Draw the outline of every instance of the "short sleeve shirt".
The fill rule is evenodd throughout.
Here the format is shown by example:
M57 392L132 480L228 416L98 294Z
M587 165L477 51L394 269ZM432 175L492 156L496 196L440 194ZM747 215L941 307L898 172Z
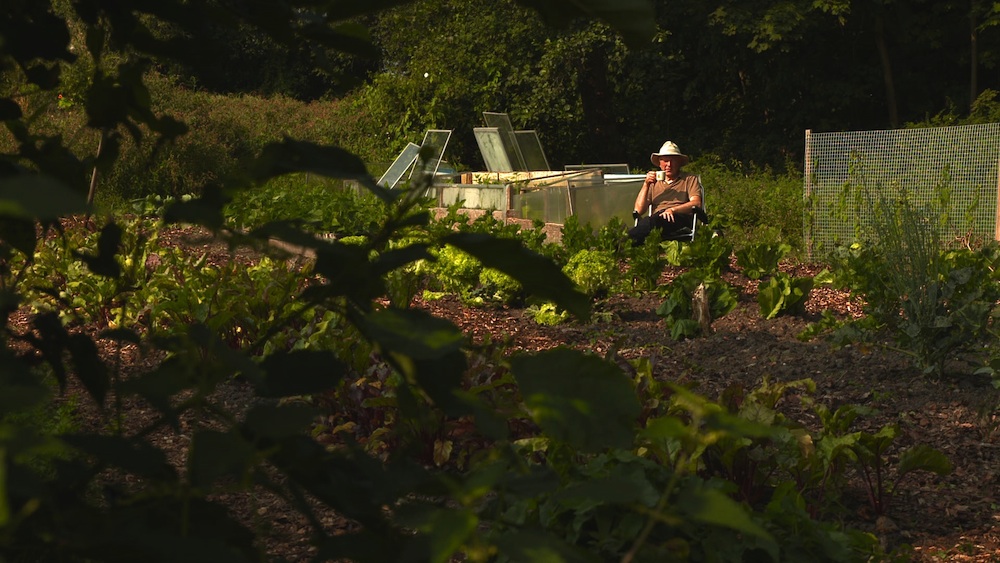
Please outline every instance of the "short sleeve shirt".
M655 181L651 188L650 195L655 214L663 211L672 206L690 201L696 197L701 197L702 191L700 177L681 173L673 182Z

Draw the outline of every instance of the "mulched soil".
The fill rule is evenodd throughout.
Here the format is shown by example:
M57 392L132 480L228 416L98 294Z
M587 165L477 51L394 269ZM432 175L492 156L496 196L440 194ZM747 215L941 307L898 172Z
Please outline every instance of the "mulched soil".
M612 350L623 359L650 358L656 377L689 384L699 393L712 399L733 383L753 388L765 378L780 382L812 377L818 387L814 398L832 408L848 403L877 408L877 414L864 419L869 431L890 422L900 425L899 445L927 444L946 453L956 469L947 478L917 472L899 489L888 518L876 520L860 495L846 523L878 534L887 547L913 546L906 559L917 561L1000 561L1000 397L987 378L961 374L939 379L924 376L901 354L879 346L834 348L821 340L803 342L795 337L826 308L842 317L860 315L860 305L844 293L819 287L812 292L803 316L762 319L756 301L756 283L733 271L725 279L740 290L739 306L729 314L713 321L711 335L679 342L672 340L654 311L663 299L652 293L638 297L614 296L595 305L607 320L590 324L570 323L553 327L536 324L522 309L468 308L452 297L428 302L418 300L415 305L456 323L473 339L508 337L512 351L533 351L559 346L575 347L603 355ZM270 555L293 561L306 559L313 552L308 543L310 524L273 495L263 491L253 495L230 495L224 498L237 516L259 533ZM234 256L225 246L205 238L192 238L192 229L170 229L160 239L211 254L211 260L253 260L253 254L244 251ZM182 421L181 433L161 432L151 438L180 467L186 454L190 431L203 423L189 417ZM121 355L126 373L147 370L161 358L126 347ZM252 394L246 386L236 381L220 390L222 402L234 408L251 404ZM147 405L127 402L127 426L139 429L155 415ZM319 517L328 531L350 528L352 524L326 511ZM794 275L816 274L821 265L788 265L783 268ZM99 413L84 411L92 428L102 428L105 422ZM661 282L667 282L679 272L667 267ZM101 341L109 356L118 350Z

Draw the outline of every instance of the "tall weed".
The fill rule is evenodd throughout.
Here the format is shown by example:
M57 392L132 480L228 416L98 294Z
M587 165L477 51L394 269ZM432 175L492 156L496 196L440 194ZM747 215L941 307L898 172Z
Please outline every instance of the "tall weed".
M895 195L862 191L861 195L871 212L871 228L860 231L863 241L839 250L833 258L838 280L864 299L865 311L876 324L887 329L901 350L912 356L917 365L928 373L943 374L947 361L958 358L961 353L979 349L987 337L994 304L1000 296L996 278L998 255L995 245L988 245L974 250L970 248L946 250L940 234L945 214L940 208L915 203L904 188Z

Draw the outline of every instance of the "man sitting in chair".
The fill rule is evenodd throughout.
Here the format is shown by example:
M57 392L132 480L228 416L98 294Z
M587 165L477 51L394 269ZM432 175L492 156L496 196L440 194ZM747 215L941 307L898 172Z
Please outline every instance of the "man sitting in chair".
M683 154L675 143L667 141L662 146L659 151L651 154L650 161L659 171L648 171L635 202L633 215L636 219L636 225L627 232L634 245L641 245L654 228L660 230L662 239L668 239L693 226L696 214L701 207L703 190L699 177L681 172L681 168L689 162L689 157ZM650 216L642 216L651 208Z

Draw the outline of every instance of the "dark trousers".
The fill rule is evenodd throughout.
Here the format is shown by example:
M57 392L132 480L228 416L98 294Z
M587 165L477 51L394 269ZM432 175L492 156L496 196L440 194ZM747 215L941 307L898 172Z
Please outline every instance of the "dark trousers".
M627 232L634 246L642 245L653 229L657 229L661 235L662 239L686 229L690 228L691 222L691 216L681 214L674 217L676 221L670 221L657 215L650 217L643 217L639 218L637 224Z

